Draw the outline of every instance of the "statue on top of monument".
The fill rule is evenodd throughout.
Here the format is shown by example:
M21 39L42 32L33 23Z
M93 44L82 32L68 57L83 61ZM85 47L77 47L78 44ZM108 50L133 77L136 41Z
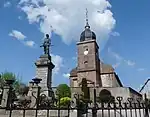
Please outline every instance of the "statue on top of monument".
M50 39L48 34L46 34L46 39L45 37L43 44L39 47L43 47L44 49L44 54L49 55L49 51L50 43Z

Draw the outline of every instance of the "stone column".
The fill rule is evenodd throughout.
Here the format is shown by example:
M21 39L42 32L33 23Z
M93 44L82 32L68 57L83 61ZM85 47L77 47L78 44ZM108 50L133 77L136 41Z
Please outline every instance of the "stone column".
M49 55L42 55L41 57L40 55L39 61L38 59L35 63L36 67L36 78L42 79L42 80L39 85L41 88L41 92L39 93L42 93L49 97L51 97L53 94L51 87L52 81L52 70L55 66L54 65L51 61L51 56Z
M37 110L27 110L26 111L26 117L27 115L30 116L36 116L37 117L38 110L37 109L39 104L38 102L38 98L41 96L39 96L40 92L40 87L38 86L39 85L32 82L30 82L29 85L30 86L29 89L28 96L32 97L31 98L30 108L33 108Z
M34 82L32 81L30 81L28 85L29 87L28 96L32 97L32 87L34 86Z
M9 95L10 86L6 85L5 84L3 91L2 99L1 104L1 105L2 108L6 108L7 106L7 104L9 96L8 93Z
M6 82L4 87L2 99L1 103L1 107L6 108L6 107L10 107L10 104L12 103L12 99L11 95L12 97L12 92L11 92L13 88L12 89L12 85L14 81L13 79L9 79L4 81Z
M39 97L40 92L39 92L41 88L41 87L38 86L38 85L33 85L32 88L31 96L32 94L31 98L31 102L30 107L33 108L37 108L37 103L38 105L37 100Z

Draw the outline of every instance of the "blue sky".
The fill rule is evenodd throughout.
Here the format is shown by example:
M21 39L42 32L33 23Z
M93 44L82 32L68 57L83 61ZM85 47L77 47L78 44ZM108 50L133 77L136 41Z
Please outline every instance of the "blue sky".
M22 76L22 80L27 83L30 80L35 76L35 67L34 63L42 53L43 50L39 47L46 32L51 34L52 44L55 46L52 46L51 51L53 55L53 61L57 64L57 68L54 70L53 81L53 85L55 86L61 83L69 83L69 79L65 77L70 71L70 70L76 66L76 43L79 39L80 33L83 31L85 22L85 9L78 9L81 11L76 13L77 9L68 7L71 3L67 2L75 0L62 0L61 6L65 4L62 9L66 8L64 11L69 14L67 19L63 13L56 18L62 18L56 22L52 19L57 17L52 16L57 12L51 12L45 11L46 7L42 8L44 4L38 3L39 7L35 6L33 7L41 10L39 15L35 8L31 10L30 5L24 4L30 2L27 0L22 0L22 3L18 0L13 0L13 2L8 0L1 0L0 3L0 54L1 52L0 61L0 73L6 70L13 72ZM100 58L106 63L113 65L116 69L117 74L119 75L120 79L125 86L130 86L136 89L138 89L145 81L149 76L149 72L150 68L149 63L150 53L149 55L150 45L149 47L150 39L150 15L148 11L150 11L150 6L149 8L150 1L148 0L141 1L135 0L127 0L123 1L117 0L113 0L109 1L109 5L106 0L96 0L106 4L100 4L100 5L96 2L91 4L86 2L86 0L83 0L89 10L89 22L93 31L96 33L98 39L97 40L101 49L100 54ZM95 4L100 11L102 15L93 15L95 10ZM51 9L56 9L56 11L60 11L55 7L59 4L52 0L52 4ZM46 20L41 16L47 16L48 18ZM32 12L32 14L29 13L30 9ZM51 24L53 28L49 28ZM78 3L73 4L78 6ZM112 12L105 12L107 10ZM32 2L31 4L36 4ZM50 32L53 30L53 33Z

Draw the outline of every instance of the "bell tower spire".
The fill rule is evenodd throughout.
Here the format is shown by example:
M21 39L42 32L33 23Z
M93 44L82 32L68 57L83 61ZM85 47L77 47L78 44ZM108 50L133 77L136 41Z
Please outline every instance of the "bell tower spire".
M96 40L96 36L94 32L92 31L91 31L89 23L88 15L88 11L86 7L86 22L84 31L81 33L80 38L80 42L85 41L92 40Z
M85 28L90 28L88 21L88 11L86 7L86 24Z

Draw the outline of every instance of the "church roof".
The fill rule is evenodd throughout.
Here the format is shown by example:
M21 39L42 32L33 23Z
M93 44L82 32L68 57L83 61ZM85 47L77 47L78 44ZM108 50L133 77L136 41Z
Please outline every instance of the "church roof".
M96 37L95 33L90 30L90 26L86 26L84 31L81 33L80 38L80 42L90 40L96 39Z
M101 75L104 74L114 74L116 79L120 86L121 87L123 87L123 85L120 80L119 77L114 70L114 69L111 65L107 64L105 64L101 62L101 71L100 69ZM70 73L70 77L77 77L77 67L75 68L73 68Z
M114 73L114 69L111 65L102 63L101 64L100 66L101 68L100 72L103 74L105 74ZM70 73L70 76L77 76L77 67L75 68L73 68Z
M120 80L118 75L114 72L115 77L121 88L122 86L123 88L123 85Z
M70 73L70 77L77 76L77 67L75 68L73 68Z
M114 72L114 68L110 65L109 64L105 64L102 62L100 63L101 71L100 69L101 73L109 73Z
M142 95L138 92L132 88L130 86L129 88L130 92L139 96L142 98Z
M86 21L85 30L81 33L80 38L80 42L90 40L96 39L96 36L94 32L92 31L91 31L88 21L88 13L87 15L88 12L86 8Z

